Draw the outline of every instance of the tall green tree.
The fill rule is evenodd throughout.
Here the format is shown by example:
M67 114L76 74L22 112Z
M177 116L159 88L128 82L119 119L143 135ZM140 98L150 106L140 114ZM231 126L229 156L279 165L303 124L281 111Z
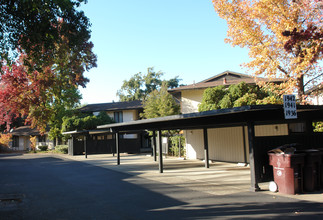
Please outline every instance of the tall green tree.
M175 115L180 113L180 106L175 100L172 95L168 93L167 88L168 90L167 84L165 81L160 89L161 90L155 90L148 94L147 98L143 101L143 105L144 109L142 114L140 115L144 118L153 118L166 116Z
M57 56L58 51L56 45L61 44L62 39L58 36L64 35L68 43L71 53L77 53L82 50L84 43L90 39L90 23L83 11L77 10L81 3L86 3L86 0L10 0L0 0L0 60L6 59L9 63L14 60L19 53L16 49L20 50L28 56L38 66L51 62L52 58Z
M63 136L61 130L63 122L63 118L66 117L70 116L73 114L74 110L78 105L81 98L81 95L76 87L71 86L69 87L61 88L61 90L57 89L54 99L54 102L51 107L53 113L49 119L48 125L50 129L49 132L49 138L53 140L56 140L56 145L58 145L60 140Z
M145 100L148 94L152 92L161 88L163 82L165 82L167 87L170 88L174 88L179 86L179 81L178 76L169 80L162 80L161 77L162 77L164 73L160 71L156 72L155 72L153 67L149 67L147 70L147 74L144 74L140 72L131 77L129 80L124 80L121 89L117 91L117 95L121 101L122 101Z
M159 90L155 90L148 94L147 98L143 101L143 105L144 109L140 117L147 118L154 118L167 116L180 114L180 105L177 103L172 95L168 93L167 88L168 90L167 82L164 82ZM185 142L184 137L178 135L180 131L174 130L164 131L161 134L169 136L170 140L170 152L173 152L174 155L178 155L179 149L179 142L182 146ZM184 153L184 148L182 148L181 152Z
M200 112L203 111L213 110L226 108L241 107L239 106L262 104L282 104L282 99L278 95L263 88L259 88L258 86L254 85L249 85L244 82L237 84L231 85L227 88L224 86L220 86L209 88L204 91L202 101L199 106L198 109Z

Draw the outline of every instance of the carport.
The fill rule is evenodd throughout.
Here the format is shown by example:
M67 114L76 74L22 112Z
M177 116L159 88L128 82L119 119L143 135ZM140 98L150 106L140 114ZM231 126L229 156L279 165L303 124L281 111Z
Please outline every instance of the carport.
M251 191L259 191L258 183L267 181L272 179L272 170L269 166L268 160L267 151L273 148L284 144L297 143L301 144L303 148L320 148L323 140L323 133L313 133L312 122L319 121L323 121L323 106L297 106L298 119L284 119L284 109L282 105L255 105L253 106L246 106L228 109L223 109L204 112L186 114L134 121L123 123L110 124L98 126L96 131L82 131L88 134L92 132L112 133L115 134L117 160L117 164L120 164L120 142L119 135L136 132L142 130L152 130L155 136L157 133L157 141L154 141L153 148L153 153L156 161L156 147L161 152L162 140L161 138L163 130L190 129L203 129L204 145L204 153L205 167L209 168L209 163L208 128L215 128L239 126L247 126L248 130L248 135L249 151L249 155L251 179ZM269 137L255 137L255 126L259 125L278 124L276 123L299 124L306 128L304 132L294 133L285 136ZM159 172L163 174L163 159L162 154L159 154Z

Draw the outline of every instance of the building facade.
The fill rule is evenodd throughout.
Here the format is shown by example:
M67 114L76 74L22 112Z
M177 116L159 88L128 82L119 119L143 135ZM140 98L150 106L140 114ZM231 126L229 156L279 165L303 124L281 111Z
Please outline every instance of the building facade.
M239 126L235 127L208 128L209 156L210 160L225 161L230 162L245 163L249 163L249 157L248 134L246 126ZM168 90L175 97L180 100L181 106L181 111L183 114L188 113L198 112L198 107L202 100L204 91L208 88L219 86L221 85L228 86L242 82L252 85L256 85L256 80L251 76L230 71L227 71L197 83L196 83ZM204 150L203 129L197 129L195 130L184 130L184 133L186 141L186 157L189 159L203 159L204 157L203 148ZM287 135L289 131L288 124L276 124L274 125L269 125L255 126L255 135L258 137ZM267 79L261 78L257 80L268 81ZM277 83L281 82L281 79L274 82Z
M21 126L11 131L10 134L12 134L12 142L11 140L10 146L13 150L22 151L26 151L31 150L31 145L30 138L36 136L36 148L37 150L39 146L48 146L48 149L53 149L54 147L54 141L50 140L46 131L46 133L42 135L36 128L32 128L29 126Z
M105 112L117 123L129 122L141 119L140 118L140 113L144 112L143 111L142 101L138 100L135 101L119 102L104 103L96 104L89 104L85 106L78 109L81 113L89 113L97 116L100 112ZM121 142L126 143L122 146L127 146L127 142L130 147L123 147L121 152L136 153L150 151L151 149L148 136L146 132L141 131L135 133L127 134L123 134L119 136ZM90 134L87 140L89 146L88 151L91 153L113 153L115 146L115 136L106 132L103 133L99 132L95 132ZM84 150L84 137L81 135L74 134L73 143L74 154L81 154Z

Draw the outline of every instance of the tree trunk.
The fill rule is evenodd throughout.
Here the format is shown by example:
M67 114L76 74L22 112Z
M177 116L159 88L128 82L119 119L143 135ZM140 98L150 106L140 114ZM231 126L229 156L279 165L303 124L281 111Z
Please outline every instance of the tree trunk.
M304 77L302 74L302 76L297 78L297 86L298 98L300 103L303 103L304 99L305 92L304 89Z

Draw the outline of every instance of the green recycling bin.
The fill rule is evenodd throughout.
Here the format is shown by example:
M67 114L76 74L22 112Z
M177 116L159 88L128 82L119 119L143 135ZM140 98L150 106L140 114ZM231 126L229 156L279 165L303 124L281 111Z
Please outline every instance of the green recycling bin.
M303 174L304 158L305 154L295 154L273 153L268 153L269 157L269 164L273 167L274 181L278 187L278 192L284 194L288 194L303 193Z

